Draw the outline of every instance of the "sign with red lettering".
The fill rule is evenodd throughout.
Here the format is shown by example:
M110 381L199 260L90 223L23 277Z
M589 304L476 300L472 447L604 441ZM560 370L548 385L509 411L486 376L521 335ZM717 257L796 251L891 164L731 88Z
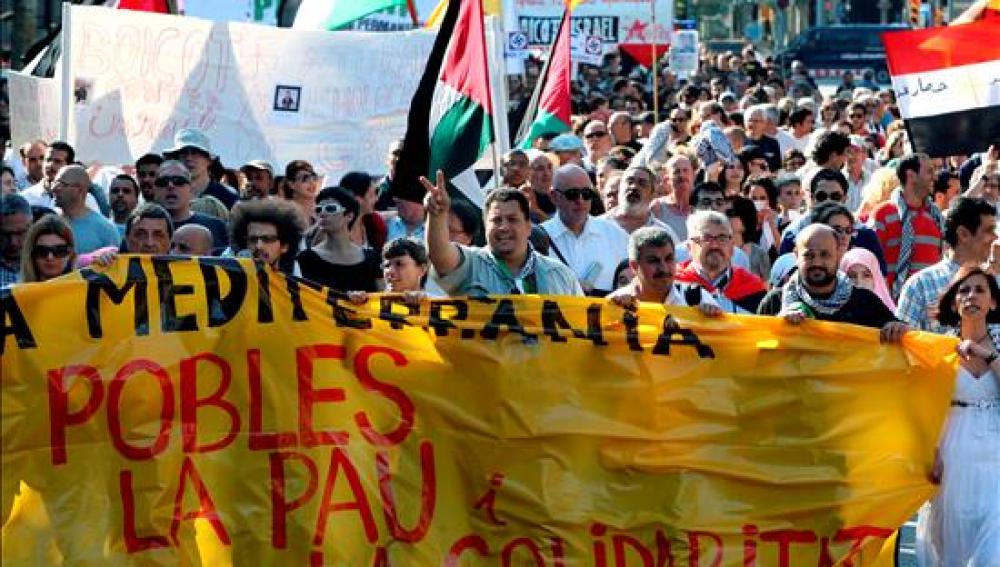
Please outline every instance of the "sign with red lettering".
M793 328L779 319L729 316L708 320L695 310L648 305L629 312L600 299L526 296L440 299L409 306L399 295L372 296L364 305L242 259L125 256L107 271L86 269L47 283L1 289L3 564L576 565L794 566L869 565L893 531L935 490L928 478L954 375L954 339L915 333L900 345L881 345L874 329L814 322Z

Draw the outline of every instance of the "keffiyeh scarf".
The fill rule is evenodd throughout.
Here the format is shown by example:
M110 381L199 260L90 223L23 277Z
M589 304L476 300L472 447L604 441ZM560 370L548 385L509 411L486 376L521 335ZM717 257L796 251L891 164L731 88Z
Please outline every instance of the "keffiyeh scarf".
M842 309L852 295L854 286L850 279L843 272L837 271L836 288L830 297L823 299L813 297L801 282L802 274L797 274L790 279L782 289L781 314L799 311L811 316L817 314L831 315Z

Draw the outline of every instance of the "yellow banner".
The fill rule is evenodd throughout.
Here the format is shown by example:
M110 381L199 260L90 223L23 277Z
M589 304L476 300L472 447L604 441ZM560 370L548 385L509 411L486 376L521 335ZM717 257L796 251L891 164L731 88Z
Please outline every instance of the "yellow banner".
M881 346L874 329L810 322L797 329L778 319L728 316L708 320L694 310L645 305L633 315L598 299L525 296L437 300L412 308L386 295L360 307L242 260L125 257L105 272L85 270L53 282L2 289L3 565L300 565L791 566L868 565L886 539L934 490L926 479L954 380L953 340L913 332L900 346Z

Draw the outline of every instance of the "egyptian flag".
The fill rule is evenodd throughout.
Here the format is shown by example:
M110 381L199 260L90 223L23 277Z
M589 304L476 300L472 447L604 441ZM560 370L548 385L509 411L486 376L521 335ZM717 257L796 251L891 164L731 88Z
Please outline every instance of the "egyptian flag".
M420 175L433 180L437 170L444 171L452 197L465 198L479 208L483 207L485 196L473 169L475 163L494 140L489 79L481 0L450 0L422 77L411 103L407 129L391 190L394 196L413 201L422 201L425 192L418 181Z
M541 91L533 121L518 146L525 149L531 148L535 140L545 134L559 134L570 131L571 125L571 75L570 10L567 8L560 24L550 52L550 57L544 76L537 86Z
M914 149L935 157L982 152L992 143L1000 142L1000 21L992 16L971 23L909 31L889 32L882 35L897 101Z
M175 5L176 1L166 0L119 0L115 6L119 9L152 12L168 14L176 12Z

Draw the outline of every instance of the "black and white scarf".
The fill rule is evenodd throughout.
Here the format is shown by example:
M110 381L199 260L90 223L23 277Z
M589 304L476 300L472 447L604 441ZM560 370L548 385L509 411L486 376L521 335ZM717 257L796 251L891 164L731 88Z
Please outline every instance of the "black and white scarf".
M850 279L843 272L838 271L836 277L836 287L830 297L823 299L813 297L801 281L802 276L801 272L789 279L782 289L781 313L786 313L794 311L810 311L814 314L831 315L842 309L852 295L854 286ZM807 306L808 310L803 310L803 306Z

